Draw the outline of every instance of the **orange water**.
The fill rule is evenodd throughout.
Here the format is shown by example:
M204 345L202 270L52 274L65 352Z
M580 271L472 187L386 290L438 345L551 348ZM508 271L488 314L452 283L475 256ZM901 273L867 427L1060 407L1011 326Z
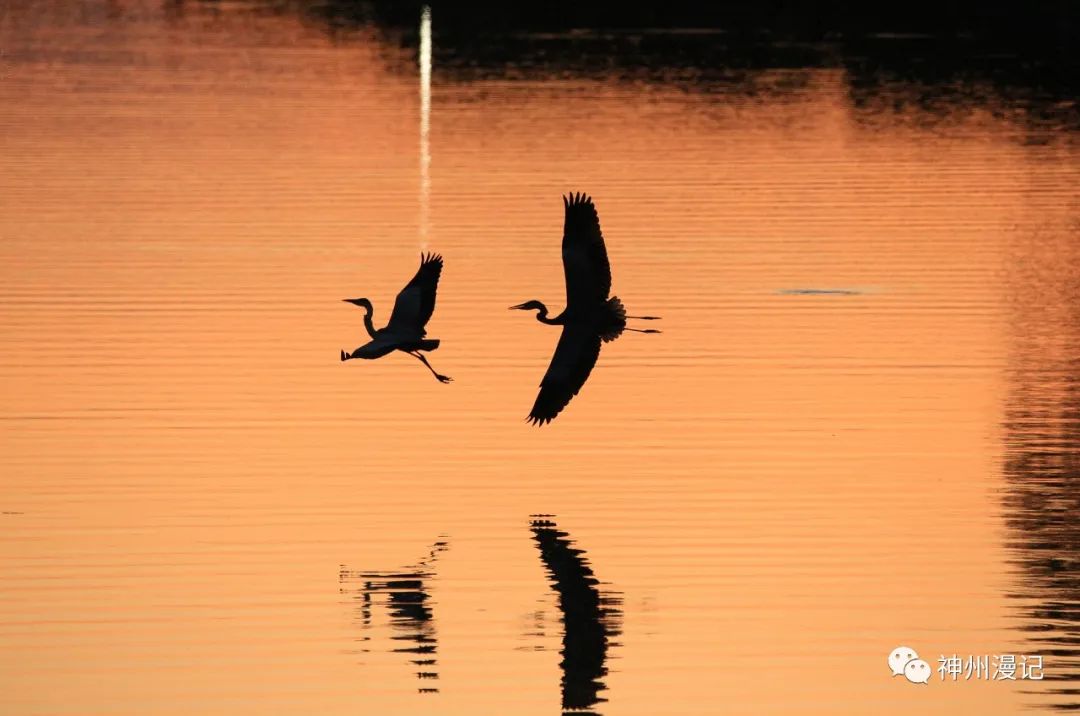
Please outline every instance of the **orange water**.
M842 70L760 71L752 80L777 92L598 79L459 79L433 68L427 165L422 164L416 54L364 29L340 39L290 14L251 13L244 4L178 15L153 5L72 7L57 1L0 9L0 384L0 582L0 711L13 714L228 713L556 714L560 706L563 623L558 596L530 529L530 514L547 513L587 561L616 614L596 709L606 714L796 713L1009 713L1077 702L1065 682L903 682L885 664L893 646L911 645L936 669L939 655L1045 654L1047 677L1077 679L1076 656L1053 655L1077 629L1075 575L1078 408L1080 166L1076 136L1050 126L1031 135L990 93L940 116L855 108ZM606 346L587 386L554 423L539 430L524 423L559 332L506 307L534 297L562 308L561 194L574 189L595 197L613 268L614 290L633 312L663 315L662 336L626 335ZM383 323L424 248L447 259L429 335L443 340L430 362L456 380L444 387L407 355L340 364L337 352L364 342L360 311L339 299L366 295ZM424 618L393 613L389 590L364 585L397 573L420 583ZM420 633L436 647L428 665L404 650Z

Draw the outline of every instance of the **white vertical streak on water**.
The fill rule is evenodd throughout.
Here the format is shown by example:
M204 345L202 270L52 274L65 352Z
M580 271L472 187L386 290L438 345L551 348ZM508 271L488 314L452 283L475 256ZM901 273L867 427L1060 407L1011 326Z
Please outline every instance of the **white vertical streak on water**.
M430 164L431 160L429 134L430 126L431 74L431 14L429 6L423 6L420 23L420 45L419 49L420 89L420 213L419 221L421 245L421 250L427 250L429 227L430 175Z

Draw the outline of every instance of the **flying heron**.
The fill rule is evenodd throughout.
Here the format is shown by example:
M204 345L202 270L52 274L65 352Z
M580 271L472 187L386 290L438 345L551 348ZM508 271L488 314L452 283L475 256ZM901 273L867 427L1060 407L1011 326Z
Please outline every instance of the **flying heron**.
M549 325L562 325L562 333L527 421L541 426L553 420L582 388L598 359L601 343L615 340L625 330L647 333L660 333L654 329L627 328L627 319L658 320L657 316L628 316L619 297L608 297L611 287L610 267L596 209L590 197L580 193L564 196L565 219L562 251L567 297L565 311L553 318L548 318L548 308L539 300L531 300L509 308L521 310L537 310L536 320Z
M397 295L389 323L383 328L376 330L373 324L373 305L367 298L355 298L342 300L367 309L364 319L365 327L372 340L350 353L341 350L340 361L358 358L367 359L377 359L395 350L400 350L420 360L441 383L451 382L450 377L437 373L420 351L431 351L437 349L440 343L439 339L426 339L425 327L432 315L435 306L437 286L443 265L442 256L433 254L421 255L421 264L415 276Z

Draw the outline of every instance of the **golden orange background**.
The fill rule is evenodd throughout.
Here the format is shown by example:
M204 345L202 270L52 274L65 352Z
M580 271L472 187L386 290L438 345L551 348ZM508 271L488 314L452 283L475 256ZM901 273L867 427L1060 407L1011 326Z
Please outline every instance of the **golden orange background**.
M7 713L554 713L559 707L559 611L527 527L530 513L551 513L584 551L605 588L622 596L623 632L610 652L603 713L1014 713L1052 701L1035 682L910 685L889 677L885 656L899 643L915 647L936 669L939 654L1036 653L1020 629L1005 507L1006 412L1032 399L1064 404L1069 386L1037 368L1075 349L1079 163L1074 136L1051 132L1035 143L990 104L927 119L913 110L883 116L854 107L842 70L759 72L756 85L796 88L755 95L736 85L701 94L661 83L568 79L458 81L435 68L431 102L429 227L420 227L417 77L410 52L363 33L339 43L291 17L229 13L163 18L154 5L75 12L55 2L5 10L0 108L0 383L2 503L0 554L0 709ZM662 336L627 334L605 348L590 381L555 423L540 430L523 423L559 334L506 307L533 297L562 306L561 193L584 190L596 198L618 294L632 311L663 315ZM338 569L392 570L414 563L444 534L432 589L440 693L418 694L415 670L395 648L385 610L369 630L357 623L355 586ZM408 356L341 364L336 355L365 341L359 312L340 298L371 297L380 326L424 248L447 258L430 335L443 341L430 361L456 382L442 387ZM850 296L791 293L812 288L852 290Z

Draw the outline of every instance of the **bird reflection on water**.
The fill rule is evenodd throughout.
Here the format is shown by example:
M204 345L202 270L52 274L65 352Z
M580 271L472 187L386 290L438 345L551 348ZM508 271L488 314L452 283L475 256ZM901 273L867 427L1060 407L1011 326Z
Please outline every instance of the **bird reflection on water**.
M575 547L567 532L558 530L550 515L532 515L531 530L553 588L556 592L564 626L561 668L562 706L564 710L582 712L605 700L598 693L606 688L602 680L608 673L606 662L613 638L619 634L618 625L621 619L620 598L603 594L598 588L599 583L584 556L584 551Z
M342 568L339 579L342 584L358 581L359 589L342 589L343 593L352 594L359 604L361 626L367 631L373 624L372 610L377 602L383 603L389 612L391 626L396 633L390 638L397 642L408 642L404 645L393 648L393 652L411 655L410 663L417 668L417 677L423 684L434 683L438 678L436 663L437 641L429 582L434 578L433 565L438 555L449 547L444 539L434 543L428 554L415 565L392 571L350 571ZM422 693L438 693L438 687L424 685L417 690Z

